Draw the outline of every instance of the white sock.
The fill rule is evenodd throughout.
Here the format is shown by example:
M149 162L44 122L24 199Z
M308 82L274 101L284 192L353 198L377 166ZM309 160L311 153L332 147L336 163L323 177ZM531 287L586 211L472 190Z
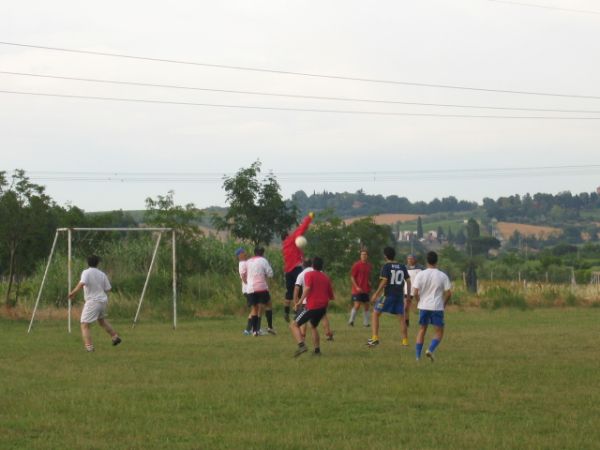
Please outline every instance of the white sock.
M356 313L357 313L356 309L353 308L351 311L349 322L354 322L356 317Z
M364 325L369 325L370 321L370 311L364 311L363 316L364 314Z

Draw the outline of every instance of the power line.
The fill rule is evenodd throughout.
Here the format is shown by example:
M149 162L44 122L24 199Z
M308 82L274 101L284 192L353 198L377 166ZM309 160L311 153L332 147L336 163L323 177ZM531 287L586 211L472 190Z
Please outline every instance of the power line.
M307 172L282 172L275 174L279 182L294 183L310 182L345 183L388 182L402 182L408 179L425 181L492 179L540 177L550 176L554 177L572 175L595 175L600 167L600 163L586 165L567 165L532 167L455 169L439 170L391 171L371 171ZM225 177L231 177L236 174L202 173L137 172L96 172L32 171L28 173L30 179L38 181L71 182L137 183L180 183L209 184L222 183Z
M486 106L476 105L448 104L415 102L388 100L339 97L306 95L266 92L233 90L197 87L178 85L170 85L129 81L111 80L92 78L87 78L23 72L0 71L0 74L18 76L74 81L109 84L132 86L188 90L221 93L227 93L249 95L300 99L333 101L356 102L419 106L444 107L478 109L495 110L543 112L599 114L600 110L581 110L515 107Z
M573 98L600 99L600 96L542 92L534 91L509 90L501 89L476 87L460 85L440 84L415 82L369 78L340 75L323 74L282 70L254 67L217 64L162 58L146 57L124 54L94 51L72 49L19 43L4 41L0 41L0 45L21 47L81 54L85 54L129 59L206 67L224 69L268 73L282 75L298 76L325 79L330 79L385 84L412 86L447 89L452 89L481 92L511 94L543 96Z
M260 110L317 113L360 115L387 116L414 117L434 117L457 118L505 119L558 120L600 120L600 116L596 117L534 116L479 115L461 114L417 113L389 112L350 110L318 109L310 108L298 108L276 107L245 105L219 104L143 99L75 95L20 91L0 90L0 93L7 94L74 99L139 103L150 104L163 104L185 106L193 106L234 109Z
M588 14L600 15L600 11L584 10L575 9L558 7L543 5L534 4L528 3L505 0L487 0L492 2L508 4L512 5L529 7L540 8L550 10L555 10L559 11L579 13Z

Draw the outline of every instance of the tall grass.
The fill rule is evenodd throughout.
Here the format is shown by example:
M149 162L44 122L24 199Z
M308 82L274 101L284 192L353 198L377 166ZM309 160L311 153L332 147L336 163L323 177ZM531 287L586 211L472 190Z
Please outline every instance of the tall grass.
M246 304L242 295L234 250L241 244L232 240L224 242L208 237L188 245L178 247L178 313L182 317L215 316L246 313ZM110 311L113 317L132 318L135 314L151 260L155 236L148 235L100 242L75 241L73 248L73 286L78 282L80 273L86 266L86 254L93 252L103 257L100 268L107 273L113 286ZM506 308L527 308L573 306L598 306L600 302L600 286L494 281L480 281L478 294L467 293L460 281L455 281L452 304L467 307ZM164 319L172 316L172 254L168 238L160 246L142 309L141 319L159 318ZM50 267L40 306L48 316L60 316L67 303L67 261L65 249L61 244ZM46 261L41 261L33 275L19 284L20 298L16 308L0 314L25 318L29 315L33 307L44 271ZM275 276L270 285L274 305L278 310L284 297L284 285L282 256L279 247L267 248L266 256L275 270ZM340 276L333 279L337 300L331 306L333 311L344 311L348 309L350 294L349 276ZM6 283L0 283L0 296L6 287ZM251 254L251 246L246 245L247 252ZM75 306L82 304L81 295Z

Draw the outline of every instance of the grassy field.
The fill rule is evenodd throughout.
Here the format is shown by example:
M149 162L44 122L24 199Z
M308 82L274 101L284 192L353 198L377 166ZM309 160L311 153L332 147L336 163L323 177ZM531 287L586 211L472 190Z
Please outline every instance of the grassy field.
M115 322L125 342L115 348L97 326L93 328L97 352L84 353L77 333L67 335L63 321L38 322L31 335L26 335L27 322L0 319L0 449L115 448L139 449L190 448L274 449L507 448L596 448L600 447L598 371L599 367L600 308L533 310L451 311L447 316L447 337L438 349L436 363L414 361L412 342L415 330L411 327L411 348L400 348L396 321L388 316L382 322L381 345L373 350L364 346L369 331L362 327L349 328L342 313L331 317L337 340L323 343L321 358L308 353L295 360L292 356L295 346L282 320L278 320L280 335L255 338L241 336L243 318L229 317L182 322L175 332L166 323L146 322L132 330L127 322Z

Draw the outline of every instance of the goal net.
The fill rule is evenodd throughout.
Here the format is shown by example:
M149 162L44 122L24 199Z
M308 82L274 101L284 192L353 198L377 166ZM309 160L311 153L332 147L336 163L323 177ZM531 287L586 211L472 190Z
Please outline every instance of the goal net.
M157 235L151 259L137 306L132 326L135 327L138 320L152 271L155 266L159 247L164 234L170 235L172 260L172 304L173 328L177 327L177 296L176 233L172 228L82 228L75 227L71 228L57 228L48 259L36 299L27 333L30 333L32 328L51 264L54 256L58 241L60 236L66 235L67 241L67 277L66 284L69 293L73 288L73 235L82 232L112 232L135 233L154 233ZM71 334L72 304L70 297L68 300L68 332Z

